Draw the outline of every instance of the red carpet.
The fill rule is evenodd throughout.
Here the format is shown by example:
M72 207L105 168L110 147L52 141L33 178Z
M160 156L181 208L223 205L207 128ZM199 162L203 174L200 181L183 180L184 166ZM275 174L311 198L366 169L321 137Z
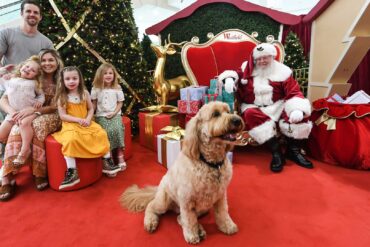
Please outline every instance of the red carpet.
M272 174L269 170L270 155L260 148L247 147L236 151L234 155L234 176L228 191L230 214L239 227L239 232L232 236L227 236L218 231L214 223L213 214L209 214L200 220L207 232L207 239L201 242L200 246L238 246L265 247L269 246L280 247L294 246L307 247L317 246L334 247L364 247L370 246L370 172L358 171L333 166L314 161L315 170L308 170L288 162L282 174ZM157 184L166 170L156 163L156 154L134 142L134 157L128 160L128 169L111 180L104 177L92 186L78 191L68 192L57 192L50 189L43 192L36 191L27 168L17 178L18 188L16 197L8 202L0 204L0 236L1 246L175 246L188 246L183 239L182 232L174 214L168 214L162 217L159 229L153 234L146 233L143 228L143 213L131 214L122 209L117 201L120 195L128 185L135 183L140 185Z

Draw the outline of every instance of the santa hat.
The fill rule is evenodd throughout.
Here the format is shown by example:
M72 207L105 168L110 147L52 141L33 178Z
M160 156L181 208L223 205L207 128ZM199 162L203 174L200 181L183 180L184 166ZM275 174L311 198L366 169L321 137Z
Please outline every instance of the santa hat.
M274 59L277 55L277 51L274 45L267 43L261 43L255 47L246 64L243 69L242 67L243 75L241 79L241 83L243 84L247 84L248 82L248 78L251 77L254 67L254 60L255 60L263 56L267 56L269 55L273 56Z
M274 45L267 43L262 43L258 45L253 49L253 58L256 59L257 59L263 56L268 56L270 55L274 57L275 58L277 54L277 51Z

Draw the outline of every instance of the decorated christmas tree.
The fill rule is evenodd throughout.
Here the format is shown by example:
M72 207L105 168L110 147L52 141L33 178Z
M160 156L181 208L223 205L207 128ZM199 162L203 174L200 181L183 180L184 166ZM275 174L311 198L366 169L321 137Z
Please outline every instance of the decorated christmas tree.
M294 32L289 32L285 40L285 44L284 46L286 55L285 58L284 63L292 69L297 69L306 68L308 67L308 63L304 54L302 45L298 37L297 36Z
M289 32L285 40L285 44L284 46L286 54L285 58L284 63L292 69L293 69L293 77L297 80L304 95L307 96L308 74L309 70L308 69L309 65L307 61L303 51L303 47L299 39L295 33Z
M147 63L147 67L148 71L153 71L155 68L157 60L156 56L154 52L151 47L152 42L151 41L149 37L149 36L144 34L142 39L141 44L143 51L143 56Z
M104 1L100 0L42 0L40 2L42 7L43 19L40 26L40 31L50 38L53 42L55 47L60 53L63 58L66 65L74 65L79 67L83 73L87 88L90 90L92 81L96 70L101 63L105 61L113 64L117 69L122 79L122 87L125 94L125 99L122 112L128 115L133 121L133 131L135 132L137 128L137 113L140 108L154 104L154 93L149 79L146 67L146 63L142 55L142 49L138 37L137 28L133 18L133 13L131 5L131 1L117 0Z

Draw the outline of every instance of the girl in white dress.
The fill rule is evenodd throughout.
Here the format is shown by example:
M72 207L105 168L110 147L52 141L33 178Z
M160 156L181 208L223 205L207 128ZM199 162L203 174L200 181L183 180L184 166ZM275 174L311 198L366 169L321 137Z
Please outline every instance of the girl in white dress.
M42 73L40 61L38 56L32 56L17 67L14 77L13 77L8 80L1 80L6 90L3 97L7 98L9 105L5 111L7 112L7 116L0 126L0 142L5 143L12 127L16 124L19 126L19 131L22 138L22 145L19 153L17 157L13 162L14 166L19 166L25 163L31 152L30 146L33 138L33 132L31 124L32 122L38 115L37 109L41 107L45 100L44 94L42 90L41 77ZM28 108L33 109L34 113L21 119L19 111Z
M126 169L126 164L124 160L124 128L121 117L121 109L124 99L123 91L118 82L118 74L116 69L112 64L104 63L97 69L93 83L93 87L91 91L91 98L96 110L95 117L96 122L98 123L107 131L110 144L110 148L118 162L118 164L122 170Z

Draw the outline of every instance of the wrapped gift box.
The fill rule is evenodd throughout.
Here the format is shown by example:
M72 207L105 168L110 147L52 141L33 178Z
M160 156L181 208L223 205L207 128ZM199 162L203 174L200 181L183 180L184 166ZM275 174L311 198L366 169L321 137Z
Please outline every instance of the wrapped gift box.
M203 95L206 94L208 87L206 86L192 86L188 87L180 89L180 99L183 100L189 100L194 101L201 100Z
M216 100L211 100L214 101L223 101L222 94L223 93L219 94L217 92L219 91L216 89L208 89L207 92L208 95L217 95L217 96ZM204 101L204 97L203 95L203 99Z
M171 113L147 112L139 112L139 141L141 145L146 147L154 151L158 150L157 149L157 143L156 136L161 133L161 129L167 126L181 126L183 129L185 126L185 114Z
M220 96L222 91L223 85L223 84L219 82L217 78L214 79L211 79L210 81L210 85L209 89L215 90L215 93L218 93Z
M157 135L157 148L158 146L157 152L158 162L168 169L172 166L177 157L180 152L181 148L181 144L182 140L175 140L165 137L166 134L159 134L161 135Z
M213 101L217 101L219 97L218 94L205 94L207 95L203 95L203 100L204 104L206 104Z
M178 100L177 105L178 103L178 109L179 113L190 114L195 114L198 112L202 105L202 101L200 100L192 101L194 100Z
M222 93L222 100L225 102L234 102L234 93L230 93L226 92L223 88Z
M229 102L225 102L224 100L224 103L228 104L231 112L235 111L234 110L234 101Z
M219 96L217 99L218 101L222 101L229 104L230 103L234 101L234 93L230 93L226 92L223 84L218 82L218 80L216 79L211 79L210 82L210 89L207 90L208 94L219 94Z

